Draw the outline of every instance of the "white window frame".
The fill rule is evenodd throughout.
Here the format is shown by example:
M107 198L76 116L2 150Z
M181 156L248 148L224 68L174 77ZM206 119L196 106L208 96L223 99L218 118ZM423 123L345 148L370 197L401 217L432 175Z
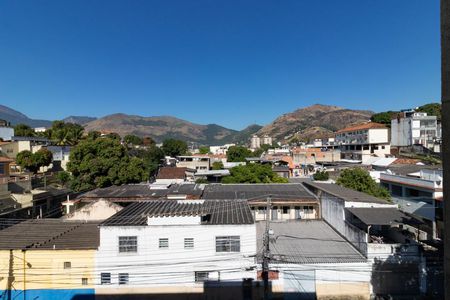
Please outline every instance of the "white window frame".
M122 254L135 253L139 252L138 251L138 237L136 236L119 236L118 239L118 252Z
M241 248L240 243L240 236L216 236L216 253L239 253Z

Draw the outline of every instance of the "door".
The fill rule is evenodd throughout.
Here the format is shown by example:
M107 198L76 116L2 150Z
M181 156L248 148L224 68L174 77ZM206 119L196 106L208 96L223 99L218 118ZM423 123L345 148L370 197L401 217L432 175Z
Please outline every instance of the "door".
M275 206L272 209L271 213L272 217L272 220L278 220L278 208L279 207Z

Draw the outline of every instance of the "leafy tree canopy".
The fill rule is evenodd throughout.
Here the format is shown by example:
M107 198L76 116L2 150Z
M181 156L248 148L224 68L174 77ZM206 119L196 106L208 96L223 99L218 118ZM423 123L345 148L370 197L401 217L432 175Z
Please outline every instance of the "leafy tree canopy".
M142 145L143 143L143 139L135 135L126 135L123 140L126 145Z
M62 121L54 121L51 128L50 128L43 134L48 138L58 145L70 145L72 146L77 144L81 139L83 135L84 129L82 125L71 123L66 123Z
M217 161L213 162L213 163L211 167L212 167L212 170L219 170L224 169L224 163L223 165L222 161Z
M225 177L222 179L222 183L287 183L288 179L278 176L272 169L270 165L264 165L254 163L256 164L251 164L239 166L234 167L230 169L230 176Z
M417 111L424 112L425 112L430 116L436 116L438 120L441 120L441 104L439 103L430 103L423 105L418 108Z
M168 139L163 141L162 149L165 154L166 155L174 157L176 156L183 155L187 153L188 149L186 142L180 140L172 139Z
M35 133L33 129L29 126L25 124L16 124L18 125L14 126L14 134L15 136L19 136L30 137L35 136Z
M164 152L158 147L154 145L152 145L145 149L132 149L128 152L130 156L135 157L142 159L145 165L145 166L148 170L150 175L152 175L156 174L162 159L165 157Z
M317 181L327 181L329 178L329 173L327 171L323 170L324 171L318 171L313 175L313 179Z
M208 154L210 151L210 147L208 146L203 146L199 148L199 153L202 154Z
M43 148L34 153L30 151L26 150L19 152L16 157L16 163L23 168L35 173L39 171L40 167L47 166L52 162L53 157L52 152L45 148Z
M388 126L389 127L391 126L391 122L392 118L395 118L398 113L399 112L393 111L388 111L386 112L382 112L372 115L371 120L373 122L384 124Z
M345 187L362 192L366 193L373 196L384 199L389 200L391 199L389 192L378 184L370 177L369 172L359 167L354 168L346 169L342 171L336 182L338 184Z
M136 183L144 181L148 179L148 171L143 159L136 157L131 157L124 146L120 144L120 140L105 137L94 139L87 139L82 141L72 149L70 156L70 161L68 164L68 170L73 174L72 188L77 191L82 191L98 187L104 187L129 183Z
M227 161L230 162L244 162L247 157L249 157L253 156L253 152L245 147L241 146L230 146L227 152Z

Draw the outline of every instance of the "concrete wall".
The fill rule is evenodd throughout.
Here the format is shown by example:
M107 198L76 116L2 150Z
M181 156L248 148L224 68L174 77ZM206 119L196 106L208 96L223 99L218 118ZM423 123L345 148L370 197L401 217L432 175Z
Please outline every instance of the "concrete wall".
M100 199L96 201L88 204L67 215L63 216L62 218L70 220L98 221L105 220L118 212L124 208L119 205L114 203L103 199Z
M132 284L135 293L145 292L151 289L155 293L164 291L195 293L199 288L203 287L203 283L195 282L195 271L201 271L220 272L220 282L242 282L243 278L251 278L256 279L255 261L256 247L256 225L188 225L180 226L176 225L156 226L133 226L121 227L117 226L101 227L100 232L100 246L97 256L96 269L97 275L103 272L111 272L111 285L101 285L97 287L96 293L106 294L111 293L125 293ZM215 236L240 236L240 252L222 253L216 251ZM118 253L118 236L137 236L138 249L136 253ZM129 273L129 285L118 285L118 273ZM194 249L184 249L184 238L194 238ZM159 238L169 238L169 247L165 249L159 249Z
M94 256L95 250L29 250L25 251L19 250L0 250L0 257L0 292L3 294L8 294L8 290L12 290L12 297L17 296L21 299L25 299L23 293L25 289L26 299L72 299L76 295L93 295L94 293ZM71 262L71 268L67 269L64 268L64 262ZM88 285L82 285L82 278L86 278ZM86 299L94 299L89 296Z

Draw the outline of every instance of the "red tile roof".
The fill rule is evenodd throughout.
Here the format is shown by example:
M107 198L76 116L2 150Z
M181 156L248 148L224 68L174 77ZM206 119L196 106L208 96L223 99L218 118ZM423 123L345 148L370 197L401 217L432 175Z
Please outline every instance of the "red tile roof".
M186 176L186 171L189 169L185 167L161 167L156 178L157 179L184 179Z
M358 124L351 126L347 127L337 131L337 133L349 132L354 131L360 130L375 129L387 129L387 128L384 124L372 122L368 122L364 123Z

